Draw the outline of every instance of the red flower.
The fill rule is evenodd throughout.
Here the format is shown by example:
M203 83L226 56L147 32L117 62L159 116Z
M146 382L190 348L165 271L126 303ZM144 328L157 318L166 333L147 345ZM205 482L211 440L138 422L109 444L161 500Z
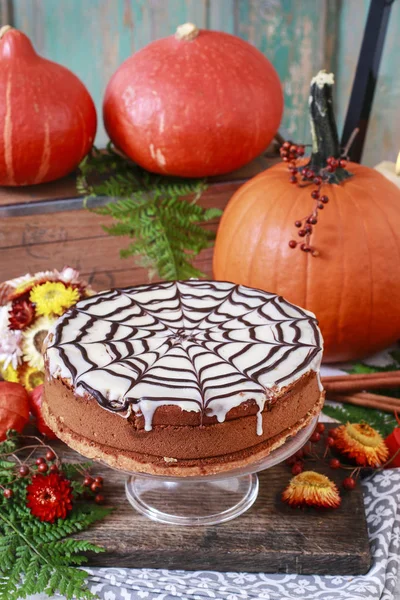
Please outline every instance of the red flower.
M72 489L69 481L62 475L56 473L52 473L48 475L43 475L39 474L32 477L32 482L27 487L27 506L33 515L42 521L53 523L56 518L65 519L72 508Z
M9 325L10 329L19 330L23 329L31 324L35 316L35 310L33 304L26 300L17 300L13 302L12 307L9 318Z

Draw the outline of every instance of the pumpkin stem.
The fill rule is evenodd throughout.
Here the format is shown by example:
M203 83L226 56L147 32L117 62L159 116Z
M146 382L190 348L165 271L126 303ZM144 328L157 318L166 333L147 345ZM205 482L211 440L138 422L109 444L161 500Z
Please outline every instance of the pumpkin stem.
M192 23L185 23L185 24L178 26L175 35L176 39L186 41L191 41L196 38L199 34L199 29Z
M328 73L322 69L311 81L309 104L311 128L312 140L312 154L309 162L305 167L312 170L317 174L323 169L327 167L327 159L330 157L340 158L341 154L337 129L333 108L332 91L334 81L334 77L333 73ZM329 183L340 183L353 175L345 169L340 167L329 176Z
M7 32L8 31L13 29L13 27L9 25L4 25L4 26L0 28L0 40Z
M399 151L395 165L395 170L396 176L400 176L400 153Z

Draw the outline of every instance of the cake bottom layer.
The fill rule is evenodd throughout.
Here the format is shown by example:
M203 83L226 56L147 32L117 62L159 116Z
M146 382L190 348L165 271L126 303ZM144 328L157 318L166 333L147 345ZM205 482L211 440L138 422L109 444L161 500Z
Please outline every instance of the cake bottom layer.
M47 402L43 402L43 415L46 422L59 438L72 448L88 458L102 461L114 468L128 472L135 472L166 476L184 477L215 474L246 466L262 459L281 446L284 442L310 423L314 417L318 415L322 408L325 395L323 391L317 400L303 417L277 434L250 447L238 451L220 455L189 459L163 456L155 456L151 454L132 451L119 448L87 438L83 435L74 431L66 425L65 420L54 414ZM218 425L214 425L217 429L214 433L218 436Z
M165 404L158 407L152 418L152 427L150 431L145 430L143 416L133 411L122 413L111 411L101 406L94 397L87 393L83 396L77 395L69 382L59 378L46 378L43 397L43 403L48 405L50 413L58 418L58 429L62 431L64 426L85 439L93 442L98 446L112 446L115 450L127 451L140 454L178 459L204 459L227 455L248 449L272 438L299 422L317 403L321 394L316 373L311 370L291 385L279 391L271 402L267 403L263 411L259 414L259 408L254 400L248 400L233 408L227 413L223 422L218 422L216 416L207 415L207 410L199 412L183 410L178 406Z

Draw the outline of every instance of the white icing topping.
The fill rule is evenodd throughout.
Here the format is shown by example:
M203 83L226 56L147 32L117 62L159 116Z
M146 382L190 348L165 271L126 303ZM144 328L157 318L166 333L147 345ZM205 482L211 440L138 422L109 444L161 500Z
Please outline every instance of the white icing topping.
M316 373L317 377L317 381L319 390L321 393L324 389L322 384L320 371L318 370Z
M160 405L175 405L186 411L193 411L217 418L222 423L231 409L249 400L257 402L257 434L262 435L262 413L276 392L289 385L312 369L318 374L322 355L322 340L314 315L273 294L226 282L189 280L178 282L168 282L107 291L81 301L58 320L48 336L46 355L51 376L64 378L73 384L77 395L92 394L103 408L128 416L131 411L144 416L146 432L151 430L154 413Z

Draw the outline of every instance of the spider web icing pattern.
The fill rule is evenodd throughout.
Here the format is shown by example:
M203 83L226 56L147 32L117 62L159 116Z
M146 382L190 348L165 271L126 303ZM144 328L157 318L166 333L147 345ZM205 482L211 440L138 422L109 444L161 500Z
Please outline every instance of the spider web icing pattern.
M165 282L106 291L80 302L60 318L49 335L46 353L50 374L67 379L72 382L78 395L90 394L106 409L124 414L131 410L144 415L147 429L151 429L151 419L157 407L163 404L179 405L182 409L215 416L222 422L230 409L250 399L256 400L261 412L273 391L288 385L310 370L318 372L322 353L322 340L314 315L270 293L226 282L189 280L177 282Z

